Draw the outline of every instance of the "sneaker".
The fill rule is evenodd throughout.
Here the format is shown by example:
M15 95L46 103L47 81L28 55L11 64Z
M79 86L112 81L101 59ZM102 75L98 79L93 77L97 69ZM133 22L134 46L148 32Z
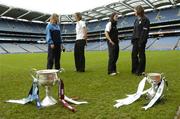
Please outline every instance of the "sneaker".
M115 72L113 73L108 74L111 76L115 76L117 74Z

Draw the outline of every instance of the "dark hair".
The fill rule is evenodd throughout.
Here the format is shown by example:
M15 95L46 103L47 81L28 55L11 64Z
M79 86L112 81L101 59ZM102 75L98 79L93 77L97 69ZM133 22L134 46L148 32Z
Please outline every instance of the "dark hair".
M138 16L143 17L144 17L144 9L141 5L137 5L139 6L136 6L135 10L136 10Z
M114 16L118 14L115 12L113 12L110 17L109 21L112 22L117 22L114 20Z
M75 13L75 14L79 21L82 20L82 16L81 16L80 12L79 12Z

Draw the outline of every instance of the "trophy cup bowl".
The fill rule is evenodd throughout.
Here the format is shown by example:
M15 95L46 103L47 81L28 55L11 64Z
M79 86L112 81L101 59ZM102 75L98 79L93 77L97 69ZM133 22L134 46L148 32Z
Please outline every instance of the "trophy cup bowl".
M57 101L52 97L50 91L51 93L51 89L54 84L55 84L58 79L57 72L58 74L59 70L49 69L45 69L47 70L42 70L34 71L35 73L38 84L39 85L45 87L46 95L42 102L41 103L42 106L44 107L53 105L57 103Z
M161 83L161 75L163 74L157 73L148 73L147 76L148 79L158 84L160 81Z

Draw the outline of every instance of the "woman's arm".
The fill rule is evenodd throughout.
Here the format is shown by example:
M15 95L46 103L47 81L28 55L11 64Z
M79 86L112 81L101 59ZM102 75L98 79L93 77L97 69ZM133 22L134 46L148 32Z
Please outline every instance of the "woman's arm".
M83 27L83 31L84 37L83 39L85 39L87 45L87 28L85 27Z
M108 41L113 45L114 45L114 43L111 39L108 32L106 31L105 30L105 35Z

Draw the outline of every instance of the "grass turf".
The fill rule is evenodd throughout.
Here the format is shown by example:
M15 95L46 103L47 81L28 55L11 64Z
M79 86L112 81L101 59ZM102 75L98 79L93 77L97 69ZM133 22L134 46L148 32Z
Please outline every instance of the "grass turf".
M74 72L74 60L72 52L63 53L61 62L64 69L65 67L65 72L59 75L63 80L65 84L65 94L70 97L73 96L78 96L80 100L84 100L89 102L88 104L80 105L72 105L77 108L77 112L73 113L63 107L59 104L38 110L36 107L35 103L30 103L25 105L13 104L3 102L9 99L20 99L26 97L31 85L32 81L30 75L30 68L44 69L46 66L46 60L47 54L16 54L0 55L0 119L68 119L130 119L170 119L174 118L177 108L180 104L180 80L179 76L180 70L180 51L147 51L147 61L146 72L163 72L165 75L169 83L169 90L166 94L166 100L157 104L145 112L141 107L148 101L142 97L137 101L130 105L121 107L122 108L117 109L113 107L116 99L125 98L125 94L135 93L138 84L142 77L135 76L130 73L131 65L131 53L127 51L128 52L120 52L117 68L120 73L116 76L112 77L107 75L107 52L86 52L86 73L80 73ZM52 92L53 97L57 99L57 85L53 87ZM45 94L44 90L45 89L41 87L40 97L43 98Z

